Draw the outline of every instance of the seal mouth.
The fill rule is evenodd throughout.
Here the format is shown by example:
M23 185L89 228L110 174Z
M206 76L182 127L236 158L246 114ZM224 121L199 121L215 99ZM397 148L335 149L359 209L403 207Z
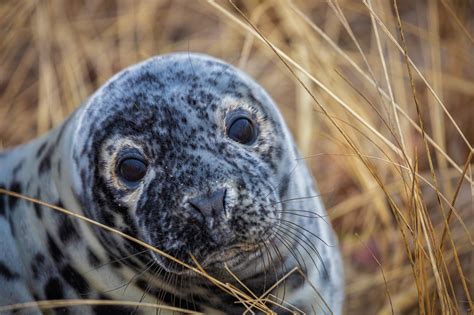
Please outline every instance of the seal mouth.
M247 262L251 262L255 258L260 255L260 252L262 244L269 244L275 237L276 232L270 229L265 232L266 236L258 242L245 242L233 244L213 252L205 257L200 263L202 267L205 267L213 269L223 269L226 264L229 267L238 267L245 264Z
M198 260L199 266L203 268L206 271L213 272L225 269L226 266L233 269L239 269L239 267L244 265L248 262L252 261L259 256L259 248L260 248L258 244L250 244L235 244L219 250L208 255L204 259ZM186 269L177 273L190 276L195 275L195 272L191 270Z
M238 261L247 257L258 251L259 247L258 244L252 244L246 243L244 244L237 244L230 246L218 251L213 253L206 257L202 263L202 266L210 266L220 264L234 265Z

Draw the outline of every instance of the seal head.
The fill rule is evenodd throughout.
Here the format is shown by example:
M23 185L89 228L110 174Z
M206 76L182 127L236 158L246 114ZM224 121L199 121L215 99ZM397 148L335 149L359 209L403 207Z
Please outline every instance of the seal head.
M230 65L209 57L196 54L183 53L154 58L123 71L114 77L91 98L80 113L78 128L74 138L74 157L76 172L79 176L76 188L84 210L94 219L142 239L185 262L192 263L191 254L208 267L223 268L222 262L233 262L236 268L251 256L241 254L257 252L258 244L271 238L281 215L279 201L285 193L286 179L292 161L296 156L292 141L283 121L273 102L263 89L247 76ZM181 267L155 255L155 259L168 271L181 272ZM109 233L102 238L110 243L114 236Z

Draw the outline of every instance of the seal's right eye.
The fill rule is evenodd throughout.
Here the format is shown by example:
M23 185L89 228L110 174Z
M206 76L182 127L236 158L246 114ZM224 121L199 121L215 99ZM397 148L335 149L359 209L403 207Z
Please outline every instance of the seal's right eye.
M118 174L122 180L129 184L135 184L139 182L146 174L147 166L144 161L136 157L132 157L130 158L125 158L120 161L118 168Z

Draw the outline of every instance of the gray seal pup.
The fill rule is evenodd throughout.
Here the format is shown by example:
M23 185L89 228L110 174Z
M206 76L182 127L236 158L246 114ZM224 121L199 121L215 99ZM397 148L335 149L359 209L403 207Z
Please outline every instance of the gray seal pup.
M291 310L321 314L341 314L343 299L343 271L337 241L310 173L301 159L286 124L271 98L254 80L227 63L201 54L175 53L152 58L121 71L100 88L59 127L28 143L0 153L0 188L20 193L68 209L137 238L191 265L194 257L209 274L225 283L230 283L258 297L263 294L277 302L268 304L276 313L287 313ZM46 300L79 299L103 299L158 303L209 313L239 314L247 310L235 297L223 291L201 276L166 258L98 227L38 204L3 194L0 202L0 305ZM155 310L110 305L70 307L55 310L64 314L148 313ZM32 308L19 311L27 314L41 312ZM279 281L296 267L304 276L296 272Z

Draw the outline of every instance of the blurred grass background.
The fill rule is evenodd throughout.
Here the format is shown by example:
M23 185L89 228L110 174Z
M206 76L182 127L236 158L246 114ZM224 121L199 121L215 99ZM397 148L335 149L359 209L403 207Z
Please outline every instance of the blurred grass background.
M303 156L312 169L340 240L344 258L347 280L345 313L350 314L451 314L472 312L474 269L473 233L474 225L472 159L474 132L474 2L467 0L397 1L398 11L391 0L366 0L288 1L284 0L234 1L236 8L228 1L161 1L141 0L25 1L0 1L0 148L10 147L31 139L58 125L96 89L115 73L127 66L154 55L177 51L198 51L222 58L250 74L266 88L279 105L299 145Z

